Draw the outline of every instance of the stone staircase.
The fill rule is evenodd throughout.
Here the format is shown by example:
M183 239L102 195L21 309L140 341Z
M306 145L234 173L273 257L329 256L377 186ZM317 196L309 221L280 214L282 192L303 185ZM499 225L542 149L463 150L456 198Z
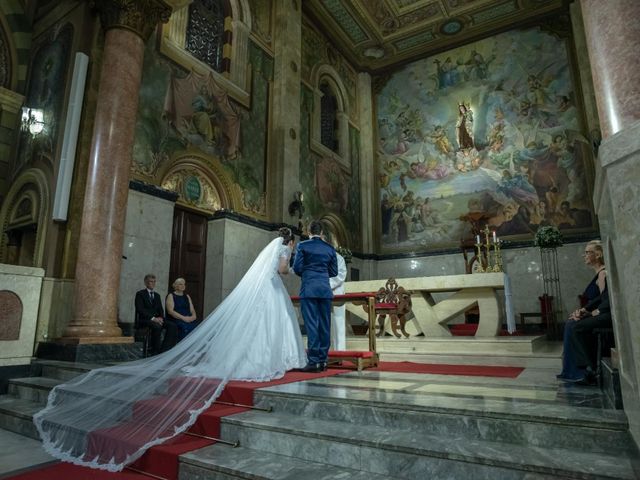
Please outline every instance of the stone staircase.
M262 407L272 407L272 412L251 411L222 418L221 435L223 439L241 442L238 448L217 444L180 456L179 480L254 479L328 480L337 479L518 479L535 480L556 478L589 479L635 479L631 464L637 457L634 443L629 434L626 417L622 411L570 406L560 403L466 397L457 395L420 393L415 375L367 372L359 376L355 373L262 389L255 392L255 403ZM30 417L44 404L50 388L95 366L51 361L35 361L33 370L41 376L10 380L9 394L0 396L0 428L38 438ZM385 387L392 380L405 388L392 390Z

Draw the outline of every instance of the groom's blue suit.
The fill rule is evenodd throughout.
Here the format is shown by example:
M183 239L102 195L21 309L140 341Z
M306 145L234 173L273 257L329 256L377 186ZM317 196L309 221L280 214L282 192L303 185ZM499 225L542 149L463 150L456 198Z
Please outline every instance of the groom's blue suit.
M327 362L327 356L330 345L331 303L333 293L330 287L329 278L338 275L337 260L335 249L319 237L313 237L309 240L301 242L297 245L293 268L295 273L302 278L300 294L300 305L307 333L308 365L320 367Z

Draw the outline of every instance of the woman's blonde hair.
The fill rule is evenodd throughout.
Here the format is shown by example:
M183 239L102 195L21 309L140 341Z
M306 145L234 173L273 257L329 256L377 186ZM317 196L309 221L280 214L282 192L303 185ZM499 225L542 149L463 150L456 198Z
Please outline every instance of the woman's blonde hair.
M172 286L175 290L177 284L183 283L181 284L186 284L186 282L184 278L180 277L176 279L175 279L173 283L172 282Z
M587 246L592 246L594 250L596 258L596 260L600 265L604 265L604 255L603 251L602 242L599 240L592 240L587 243Z

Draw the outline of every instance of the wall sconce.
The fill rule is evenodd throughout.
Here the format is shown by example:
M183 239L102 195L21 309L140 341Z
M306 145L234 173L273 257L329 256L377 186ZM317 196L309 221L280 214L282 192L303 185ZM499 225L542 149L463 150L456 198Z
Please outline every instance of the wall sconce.
M22 130L26 132L30 132L34 136L40 133L44 130L44 113L42 109L31 108L27 107L22 107L21 126Z
M298 218L302 218L304 211L303 201L304 199L303 194L300 190L294 193L294 200L289 205L288 210L290 215L293 216L298 215Z
M304 212L304 208L303 201L304 199L303 192L297 190L294 194L294 200L289 204L288 209L290 215L294 217L297 213L298 219L298 228L302 231L303 226L302 223L302 219Z

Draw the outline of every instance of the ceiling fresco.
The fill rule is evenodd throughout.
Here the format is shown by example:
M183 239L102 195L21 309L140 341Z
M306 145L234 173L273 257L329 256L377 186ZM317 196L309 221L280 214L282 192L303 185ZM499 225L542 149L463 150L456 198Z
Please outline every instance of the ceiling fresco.
M325 31L335 33L334 41L348 59L360 68L373 71L385 69L416 58L477 39L516 24L524 24L537 18L564 9L568 0L304 0L305 12L319 23Z

